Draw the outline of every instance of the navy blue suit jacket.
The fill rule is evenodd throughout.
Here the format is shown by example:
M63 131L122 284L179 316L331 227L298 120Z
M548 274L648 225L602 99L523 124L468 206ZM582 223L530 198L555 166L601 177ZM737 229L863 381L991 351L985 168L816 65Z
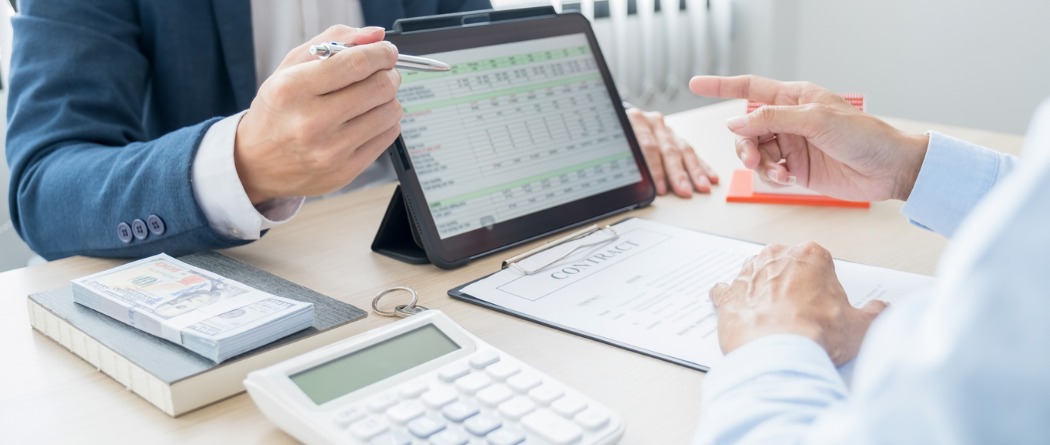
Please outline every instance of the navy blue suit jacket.
M48 259L70 256L139 257L165 252L173 255L244 244L214 232L196 203L190 181L191 164L201 138L215 121L248 108L256 92L250 0L104 0L48 1L21 0L21 11L13 20L15 40L12 57L8 114L7 157L11 172L10 213L16 230L35 252ZM397 18L490 8L488 0L360 0L367 25L390 27ZM117 232L122 223L134 226L135 220L155 222L144 238L124 242Z

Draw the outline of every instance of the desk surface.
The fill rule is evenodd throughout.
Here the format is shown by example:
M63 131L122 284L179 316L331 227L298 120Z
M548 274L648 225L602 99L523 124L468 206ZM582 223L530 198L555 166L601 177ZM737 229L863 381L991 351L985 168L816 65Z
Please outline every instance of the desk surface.
M410 285L420 291L422 305L442 310L479 337L610 406L625 418L627 429L623 444L688 443L699 415L698 404L703 373L564 333L446 297L448 289L499 269L500 258L526 250L527 246L477 261L459 270L444 271L432 266L410 266L370 252L369 247L393 188L389 185L307 204L299 216L255 243L224 252L286 278L367 310L374 293L393 285ZM17 443L154 442L205 443L289 443L293 440L266 420L245 393L173 420L48 338L32 330L27 320L26 294L67 284L68 280L120 264L116 261L77 257L0 274L0 331L6 363L0 383L0 416L5 442ZM945 242L938 236L911 226L899 213L900 202L874 203L868 210L725 203L726 184L708 194L687 199L661 197L651 206L630 215L670 222L680 226L763 243L793 244L813 239L840 259L932 275ZM731 101L670 116L671 125L697 148L725 181L739 164L735 157L732 135L723 127L726 118L743 112L743 102ZM1018 153L1023 139L1018 136L890 119L898 128L918 132L933 129L1003 151ZM354 324L359 332L387 323L390 319L373 316Z

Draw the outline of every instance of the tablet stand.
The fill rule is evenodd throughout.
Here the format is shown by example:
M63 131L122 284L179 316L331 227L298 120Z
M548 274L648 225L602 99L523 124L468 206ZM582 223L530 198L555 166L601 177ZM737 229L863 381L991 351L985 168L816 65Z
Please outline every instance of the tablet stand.
M426 264L430 263L420 240L418 229L414 219L410 214L399 184L395 190L373 242L371 247L374 252L411 264Z

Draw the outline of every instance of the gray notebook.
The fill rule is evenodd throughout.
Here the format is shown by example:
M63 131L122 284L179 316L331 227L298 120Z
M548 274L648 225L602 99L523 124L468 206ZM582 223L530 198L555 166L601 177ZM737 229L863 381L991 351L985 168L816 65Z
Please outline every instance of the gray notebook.
M182 261L279 296L313 303L315 312L313 327L298 332L251 351L217 364L175 344L148 334L73 302L70 285L30 295L29 298L53 314L169 385L217 367L235 366L238 362L259 354L338 327L365 317L366 313L354 306L334 299L276 276L243 262L214 252L204 252L178 257Z

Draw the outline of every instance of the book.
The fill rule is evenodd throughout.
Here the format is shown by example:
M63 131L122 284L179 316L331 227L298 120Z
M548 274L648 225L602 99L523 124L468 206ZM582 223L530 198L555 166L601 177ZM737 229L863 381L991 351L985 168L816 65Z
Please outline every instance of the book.
M169 340L217 363L312 326L314 314L313 303L283 298L175 259L165 254L159 254L84 277L72 280L72 291L75 302L150 334Z
M182 261L276 295L314 304L315 314L313 326L218 364L163 339L153 336L93 310L74 303L71 286L31 294L28 298L29 317L32 326L169 415L178 416L245 391L242 382L248 373L350 336L353 332L351 322L364 318L367 314L358 308L278 277L241 261L213 252L203 252L180 257Z

